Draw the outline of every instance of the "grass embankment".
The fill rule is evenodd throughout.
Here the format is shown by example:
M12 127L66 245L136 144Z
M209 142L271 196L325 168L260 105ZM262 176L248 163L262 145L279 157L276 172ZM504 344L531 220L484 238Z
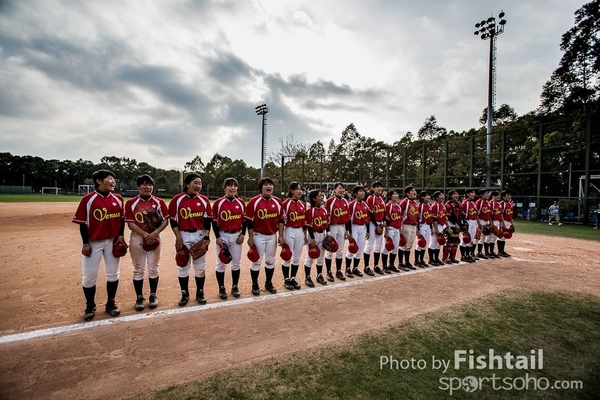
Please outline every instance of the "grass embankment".
M453 398L495 399L500 397L544 399L596 398L600 390L600 297L570 293L511 291L414 318L396 326L380 331L358 336L342 344L304 351L220 372L207 378L136 397L147 399L302 399L332 398L349 399L426 399L449 398L451 386ZM543 368L507 369L505 361L502 369L470 369L468 363L469 350L473 350L473 356L489 355L490 349L503 357L509 352L514 356L524 356L530 359L534 350L537 363L540 348L543 352ZM458 371L454 367L456 350L466 350L467 362L462 362ZM551 389L558 379L569 387L579 381L583 389ZM432 364L434 359L450 362L448 369ZM547 390L533 390L534 385L547 386ZM474 380L477 386L462 386ZM523 387L528 376L527 390Z

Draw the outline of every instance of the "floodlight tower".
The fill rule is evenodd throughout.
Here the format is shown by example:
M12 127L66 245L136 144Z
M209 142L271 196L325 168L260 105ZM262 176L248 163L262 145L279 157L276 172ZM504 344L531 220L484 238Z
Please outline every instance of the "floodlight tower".
M267 118L266 114L269 112L269 108L265 103L256 107L255 106L255 110L257 115L262 115L262 138L261 161L261 179L265 177L265 173L264 168L265 164L266 144L266 134Z
M496 18L492 16L475 24L476 31L473 34L480 36L482 40L490 39L489 69L488 92L487 125L486 158L486 187L491 187L491 154L493 127L493 121L495 98L496 68L495 66L496 56L496 37L504 32L504 27L507 21L504 18L505 14L502 10L497 17L501 20L496 25Z

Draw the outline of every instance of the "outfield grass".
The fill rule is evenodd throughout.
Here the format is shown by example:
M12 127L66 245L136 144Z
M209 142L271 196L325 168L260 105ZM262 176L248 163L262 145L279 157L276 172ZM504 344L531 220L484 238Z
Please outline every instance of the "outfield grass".
M323 347L220 372L205 379L138 396L137 399L367 399L427 399L450 398L449 386L454 385L452 398L485 399L508 398L551 399L595 399L600 391L600 297L575 293L509 291L501 294L413 318L401 324L384 330L358 336L340 345ZM531 357L531 350L543 349L543 369L505 369L470 370L465 362L458 371L454 369L455 350L472 350L475 356L486 354L492 349L496 355L514 354ZM551 386L557 381L581 381L583 388L575 390L533 390L535 383L546 384L546 378ZM497 379L495 388L506 388L514 384L513 390L495 389L492 381L482 381L482 388L474 387L470 393L459 387L464 377L493 378L494 373ZM447 372L433 368L432 359L452 361ZM398 366L381 365L383 356L397 360ZM525 377L529 377L529 390L516 390L521 388ZM415 365L403 369L411 359ZM509 382L504 378L517 379Z
M569 223L558 226L556 223L551 226L546 222L515 220L514 223L516 231L520 233L545 235L549 236L566 237L576 239L591 240L600 241L600 230L596 230L590 225L573 224Z
M39 194L0 194L0 202L79 202L83 196L75 195L55 195L47 194L43 195Z

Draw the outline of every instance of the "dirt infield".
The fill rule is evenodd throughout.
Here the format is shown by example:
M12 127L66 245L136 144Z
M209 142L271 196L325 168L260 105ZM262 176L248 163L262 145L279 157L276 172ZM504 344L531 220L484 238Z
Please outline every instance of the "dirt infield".
M168 229L163 235L162 267L158 295L160 304L157 310L136 312L130 259L128 255L121 262L121 279L117 297L123 315L115 320L102 312L106 294L102 267L97 295L98 312L94 321L123 321L119 323L102 324L79 330L64 329L55 335L0 344L0 398L119 398L193 379L233 366L345 339L353 335L395 324L413 316L516 287L576 291L600 295L600 247L583 241L516 234L506 247L512 259L480 261L474 264L429 269L410 274L402 273L380 279L365 277L346 285L337 281L325 290L300 290L292 295L284 288L280 268L276 269L274 282L280 295L261 294L259 301L251 295L247 260L243 266L240 287L241 299L220 300L214 275L214 251L208 251L206 294L210 307L202 308L190 301L193 312L182 313L177 305L179 290L174 264L174 236ZM81 286L79 230L70 222L77 203L0 203L0 240L3 245L0 255L0 338L47 328L82 327L84 302ZM148 312L153 318L134 319ZM229 271L225 282L230 286Z

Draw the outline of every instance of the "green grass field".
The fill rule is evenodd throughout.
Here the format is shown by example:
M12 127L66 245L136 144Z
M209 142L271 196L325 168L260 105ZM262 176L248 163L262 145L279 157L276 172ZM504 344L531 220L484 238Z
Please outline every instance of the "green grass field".
M413 318L401 324L384 330L358 336L343 344L322 347L219 372L205 379L138 396L135 399L343 399L428 399L449 398L452 387L452 398L486 399L507 398L552 399L595 399L600 391L600 297L575 293L529 292L511 291ZM539 349L543 350L543 369L535 368L508 369L504 360L502 369L469 369L468 358L455 369L455 351L472 350L474 357L489 354L490 350L503 357L509 352L514 356L523 356L530 362L533 349L536 362L539 362ZM564 385L578 389L550 389L558 381L565 381ZM475 379L476 385L468 387L469 393L461 385L466 377L470 382ZM433 358L450 363L445 373L441 364L433 365Z

